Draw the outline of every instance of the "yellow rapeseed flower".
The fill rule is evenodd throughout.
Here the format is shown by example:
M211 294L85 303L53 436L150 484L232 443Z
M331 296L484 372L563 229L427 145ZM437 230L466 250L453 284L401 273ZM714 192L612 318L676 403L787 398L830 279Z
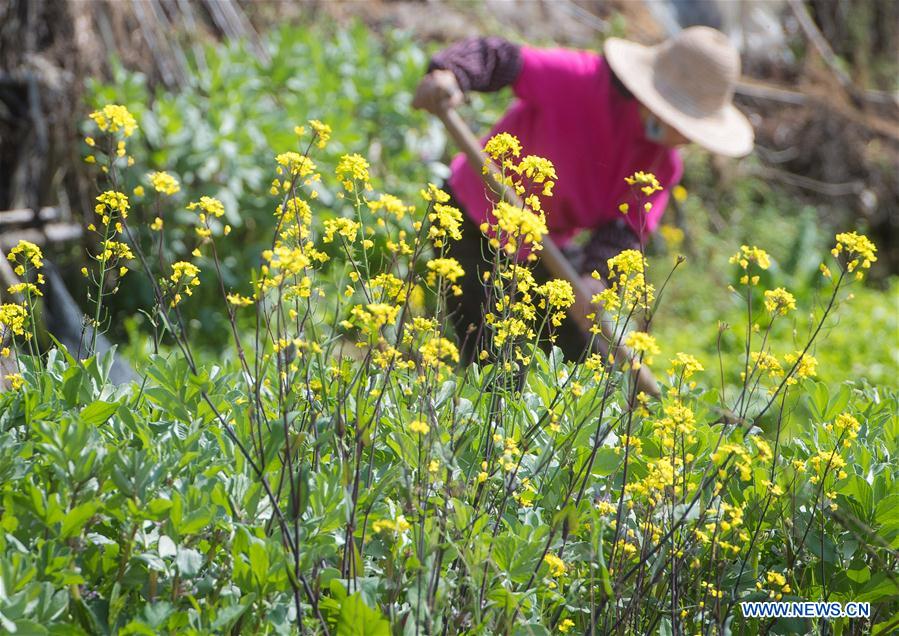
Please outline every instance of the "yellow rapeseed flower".
M13 335L26 336L25 330L28 313L26 308L20 304L10 303L0 305L0 336L10 331Z
M563 560L554 554L548 553L544 556L544 562L548 565L551 576L556 577L563 576L567 570L567 566Z
M164 171L155 171L148 174L149 179L156 192L170 196L180 191L180 186L176 178Z
M339 160L335 172L336 176L341 180L345 189L351 192L355 187L355 182L362 182L365 189L371 189L369 182L370 178L369 173L369 163L360 155L356 153L343 155Z
M863 276L862 270L870 269L872 263L877 261L876 246L865 236L853 232L836 234L836 244L832 251L834 258L844 254L847 271L852 272L858 268L856 279L860 280Z
M790 311L796 309L796 304L795 297L788 291L783 288L777 288L772 290L766 290L764 293L764 303L767 311L773 315L785 315Z
M663 189L655 175L647 172L637 171L632 175L625 178L626 184L640 186L641 191L647 196Z
M308 122L315 134L316 146L320 149L324 149L330 139L332 131L331 127L329 125L325 124L318 120L309 120Z
M201 196L199 201L188 203L187 210L199 210L200 220L205 223L206 219L206 214L216 217L222 217L224 214L224 206L221 201L213 197L205 196Z
M101 109L90 114L89 116L96 124L101 131L114 133L121 130L125 137L129 137L137 130L138 126L135 119L125 106L114 104L108 104Z
M493 136L486 143L484 149L487 154L496 161L508 156L517 157L521 154L521 145L516 136L503 132Z

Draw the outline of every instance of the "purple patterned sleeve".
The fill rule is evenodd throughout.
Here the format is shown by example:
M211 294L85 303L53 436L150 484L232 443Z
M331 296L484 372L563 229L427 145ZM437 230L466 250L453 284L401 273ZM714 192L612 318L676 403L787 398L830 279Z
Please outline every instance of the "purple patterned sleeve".
M467 91L471 90L485 92L497 91L513 83L521 70L522 61L520 46L498 37L479 37L460 41L434 55L429 64L428 72L438 69L444 69L453 72L462 90Z

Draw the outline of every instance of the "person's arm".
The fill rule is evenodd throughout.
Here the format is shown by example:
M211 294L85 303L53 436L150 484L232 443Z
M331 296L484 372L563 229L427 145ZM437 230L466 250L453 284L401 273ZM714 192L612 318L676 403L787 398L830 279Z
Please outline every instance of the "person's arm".
M512 84L521 70L522 58L520 46L498 37L479 37L460 41L441 51L432 57L428 69L429 73L436 70L447 70L453 73L459 87L463 91L494 92Z
M467 39L456 43L438 53L431 59L427 73L418 86L412 102L413 107L427 110L437 114L441 109L460 105L464 98L464 92L471 90L485 92L498 90L513 83L521 71L522 59L520 46L497 37Z

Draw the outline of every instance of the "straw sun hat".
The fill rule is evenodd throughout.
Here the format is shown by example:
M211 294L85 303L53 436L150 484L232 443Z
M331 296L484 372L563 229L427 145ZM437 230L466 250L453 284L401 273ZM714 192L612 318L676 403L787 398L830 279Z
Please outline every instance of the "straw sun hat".
M731 102L740 72L739 54L723 33L711 28L698 26L688 28L662 43L651 47L618 38L609 38L604 45L605 56L616 75L638 100L660 119L697 144L717 154L733 157L746 156L753 149L753 130L748 120Z

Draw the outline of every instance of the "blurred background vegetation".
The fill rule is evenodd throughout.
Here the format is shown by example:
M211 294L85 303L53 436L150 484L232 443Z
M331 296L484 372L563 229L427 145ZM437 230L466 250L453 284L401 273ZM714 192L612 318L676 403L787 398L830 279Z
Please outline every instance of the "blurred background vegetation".
M376 189L410 200L427 181L441 182L453 150L437 121L410 108L411 95L433 51L459 37L494 33L519 42L599 49L603 39L616 34L651 44L679 27L702 22L723 29L742 47L745 76L736 100L757 126L758 150L743 162L724 161L692 148L686 152L685 199L666 213L666 225L648 248L659 283L681 253L687 256L667 290L655 327L665 354L688 350L714 370L719 347L725 354L743 346L724 325L745 322L743 304L726 290L734 275L726 260L742 242L766 247L776 262L769 275L803 301L820 303L818 266L838 231L858 230L869 234L881 251L871 279L840 312L815 352L824 382L864 379L874 384L892 384L899 364L899 245L899 106L897 102L899 2L825 0L739 3L704 1L626 2L622 0L253 3L228 0L105 2L3 0L0 13L0 210L51 210L16 222L0 211L0 242L5 250L23 236L38 237L61 268L74 298L85 298L77 272L89 237L76 232L91 212L95 185L80 158L84 150L79 122L97 105L113 102L127 105L142 124L130 191L148 170L169 170L182 181L177 209L205 194L221 198L234 232L220 243L226 286L245 290L272 228L274 200L268 193L273 155L295 146L294 126L316 117L333 126L334 142L315 160L326 172L344 152L359 152L372 163ZM141 309L151 304L150 284L130 275L115 300L109 336L138 368L149 345ZM228 335L218 287L202 284L192 301L193 330L199 350L214 360ZM485 133L512 98L508 92L471 96L464 115L476 130ZM189 222L179 234L176 216L167 228L171 251L186 256L194 247ZM775 335L785 351L805 330L799 318ZM343 202L322 186L317 214L338 213ZM155 215L149 205L135 205L135 218L144 226Z

